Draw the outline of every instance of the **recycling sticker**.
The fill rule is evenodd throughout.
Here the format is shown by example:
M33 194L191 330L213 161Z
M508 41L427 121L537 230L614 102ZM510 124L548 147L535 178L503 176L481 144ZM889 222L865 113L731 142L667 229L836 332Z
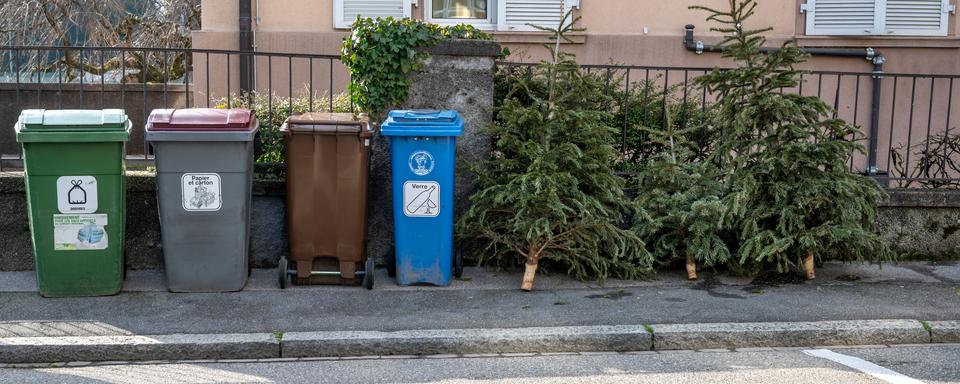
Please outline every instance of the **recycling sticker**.
M185 211L217 211L221 209L222 203L220 175L215 173L184 173L181 178L182 190L182 205Z
M100 250L108 248L108 238L105 227L108 223L108 214L53 214L54 233L54 250L59 251L86 250Z
M431 181L406 181L403 187L403 211L406 216L411 217L438 217L440 210L439 203L440 194L439 183Z
M427 151L420 150L411 154L408 160L408 164L411 171L418 176L425 176L431 173L435 166L435 161L431 153Z
M92 176L63 176L58 178L56 183L58 210L64 214L89 213L96 213L98 206L97 179Z

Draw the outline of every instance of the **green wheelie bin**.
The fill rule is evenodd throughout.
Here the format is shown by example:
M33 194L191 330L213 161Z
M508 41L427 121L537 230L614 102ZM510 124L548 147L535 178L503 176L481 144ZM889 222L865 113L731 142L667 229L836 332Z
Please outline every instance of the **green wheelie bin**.
M23 110L16 125L17 139L22 145L29 218L40 294L45 297L116 295L122 287L124 272L123 248L125 215L125 144L128 139L130 124L124 110Z

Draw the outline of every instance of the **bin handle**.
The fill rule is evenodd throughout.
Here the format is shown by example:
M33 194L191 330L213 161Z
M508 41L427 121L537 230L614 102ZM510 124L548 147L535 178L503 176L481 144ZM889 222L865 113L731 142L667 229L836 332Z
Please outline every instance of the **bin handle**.
M411 114L420 115L424 115L435 114L441 112L441 110L435 109L416 109L408 111Z

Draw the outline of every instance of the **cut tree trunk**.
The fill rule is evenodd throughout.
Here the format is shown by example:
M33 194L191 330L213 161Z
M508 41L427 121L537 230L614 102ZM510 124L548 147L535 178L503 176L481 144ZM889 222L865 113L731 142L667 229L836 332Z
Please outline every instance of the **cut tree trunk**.
M803 265L806 277L806 279L810 280L815 279L816 275L815 270L814 257L809 251L803 260Z
M530 291L533 289L533 285L536 273L538 266L535 260L532 265L529 263L525 264L525 271L521 287L521 290L526 291Z
M538 262L539 256L534 247L530 248L525 266L525 271L522 282L521 286L521 290L526 291L530 291L533 289L533 285L537 270L538 266Z
M692 256L688 255L686 261L686 268L689 281L695 281L698 279L695 260Z

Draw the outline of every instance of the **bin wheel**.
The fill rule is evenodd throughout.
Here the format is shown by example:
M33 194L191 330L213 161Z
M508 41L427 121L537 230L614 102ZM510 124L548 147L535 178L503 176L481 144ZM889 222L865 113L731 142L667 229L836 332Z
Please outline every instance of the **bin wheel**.
M461 278L463 274L463 262L462 251L459 247L455 250L454 263L454 269L453 273L455 278Z
M385 259L387 266L388 276L394 278L392 277L396 277L396 256L395 249L391 249L386 253Z
M364 274L362 283L363 287L369 290L372 290L374 283L374 268L375 266L373 258L368 258L365 264Z
M288 261L286 257L281 257L278 262L279 276L279 284L281 289L286 289L290 284L290 277L288 267Z

